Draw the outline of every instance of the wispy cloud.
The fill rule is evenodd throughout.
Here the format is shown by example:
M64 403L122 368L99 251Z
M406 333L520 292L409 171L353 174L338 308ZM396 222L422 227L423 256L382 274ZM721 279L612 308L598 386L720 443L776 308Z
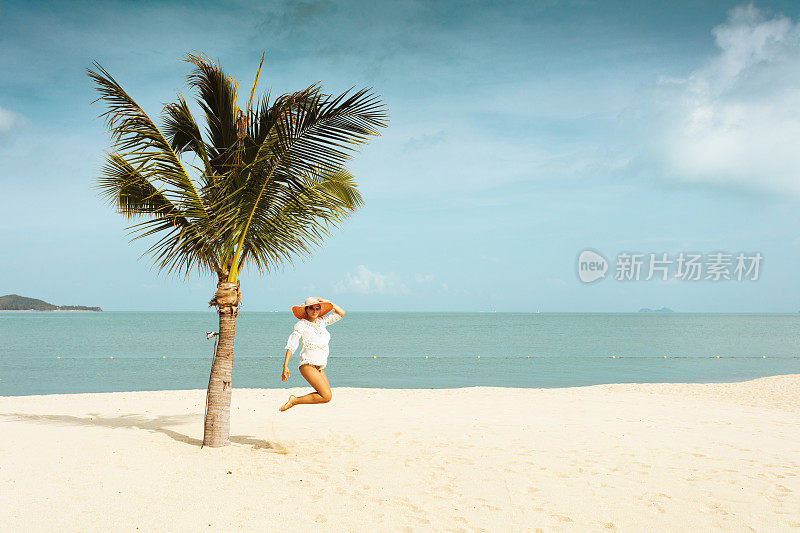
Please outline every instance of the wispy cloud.
M444 142L445 140L445 131L439 131L432 134L424 134L412 137L403 145L404 150L417 150L421 149L432 148Z
M23 127L27 125L27 121L25 117L19 114L13 112L2 107L0 107L0 137L10 133L14 130Z
M468 290L461 288L452 288L446 283L441 283L438 289L437 294L444 294L450 296L468 296L471 294Z
M668 179L688 182L721 185L779 193L789 192L800 196L800 152L797 148L797 140L800 136L800 25L782 15L767 19L759 9L749 5L731 10L727 21L712 30L719 52L708 62L683 79L662 79L656 92L657 128L654 151L667 168Z
M395 273L391 272L386 274L370 271L365 265L358 265L354 274L348 272L345 279L334 284L333 290L338 293L349 292L364 294L378 294L401 295L410 293L409 289Z
M262 35L267 31L275 37L287 38L296 37L310 37L317 27L337 12L337 6L330 0L318 0L304 1L287 1L269 4L265 7L259 6L253 12L253 17L249 22L253 23L256 30ZM304 43L308 46L315 46L317 51L322 52L326 46L318 40Z

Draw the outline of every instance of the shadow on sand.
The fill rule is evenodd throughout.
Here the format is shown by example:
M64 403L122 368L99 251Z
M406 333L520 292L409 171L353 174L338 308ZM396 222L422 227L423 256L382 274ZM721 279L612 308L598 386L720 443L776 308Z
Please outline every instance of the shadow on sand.
M5 417L10 420L39 422L78 426L100 426L112 428L135 428L166 435L179 442L198 447L202 447L202 439L195 438L164 427L172 425L180 425L199 420L202 425L202 416L194 414L163 416L152 418L147 418L139 414L128 414L112 417L103 417L96 413L90 413L86 416L58 415L43 415L24 413L0 413L0 416ZM229 437L232 443L249 446L256 450L262 450L273 453L285 454L289 452L285 446L277 442L266 441L250 435L239 435Z

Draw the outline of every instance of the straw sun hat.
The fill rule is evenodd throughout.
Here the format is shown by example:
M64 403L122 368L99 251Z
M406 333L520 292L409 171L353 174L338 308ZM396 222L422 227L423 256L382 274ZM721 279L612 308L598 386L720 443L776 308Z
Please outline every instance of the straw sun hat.
M315 297L308 297L303 304L296 305L292 307L293 314L299 319L308 318L306 314L305 307L317 304L320 304L321 310L317 317L321 317L333 309L333 304L325 300Z

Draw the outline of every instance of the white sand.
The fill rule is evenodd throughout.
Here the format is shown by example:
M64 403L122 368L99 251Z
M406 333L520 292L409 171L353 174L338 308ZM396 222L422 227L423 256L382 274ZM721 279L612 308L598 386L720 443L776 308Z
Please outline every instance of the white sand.
M800 527L800 374L729 384L628 384L559 389L472 388L435 390L397 390L334 388L332 403L276 411L290 393L299 394L309 389L234 389L230 447L200 449L205 390L0 397L0 531L185 531L214 530L308 531L330 528L334 531L397 530L499 531L522 530L693 530L774 531Z

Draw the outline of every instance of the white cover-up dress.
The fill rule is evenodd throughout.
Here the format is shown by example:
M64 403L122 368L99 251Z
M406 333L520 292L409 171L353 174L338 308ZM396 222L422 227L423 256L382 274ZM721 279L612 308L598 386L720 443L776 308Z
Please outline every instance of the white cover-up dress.
M305 319L297 320L293 331L289 337L285 348L293 354L302 338L302 349L299 355L299 361L298 368L304 364L316 365L321 369L326 366L329 353L328 344L330 340L330 334L325 327L343 318L332 310L326 316L319 318L313 323Z

